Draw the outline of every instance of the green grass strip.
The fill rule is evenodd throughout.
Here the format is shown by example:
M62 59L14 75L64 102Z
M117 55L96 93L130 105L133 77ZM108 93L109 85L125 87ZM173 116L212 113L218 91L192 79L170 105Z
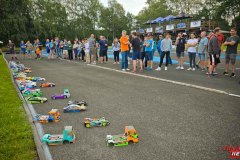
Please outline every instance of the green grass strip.
M23 103L20 99L13 84L12 83L9 70L6 63L1 54L0 59L0 160L31 160L36 158L36 153L35 146L33 138L32 130L23 107Z

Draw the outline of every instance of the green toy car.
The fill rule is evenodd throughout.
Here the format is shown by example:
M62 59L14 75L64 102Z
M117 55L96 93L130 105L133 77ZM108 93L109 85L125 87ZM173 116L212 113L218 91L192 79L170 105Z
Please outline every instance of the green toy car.
M27 100L29 103L34 104L43 103L47 102L47 98L43 97L28 97Z
M42 91L41 93L40 89L35 89L33 90L24 90L22 93L23 96L26 97L42 97Z

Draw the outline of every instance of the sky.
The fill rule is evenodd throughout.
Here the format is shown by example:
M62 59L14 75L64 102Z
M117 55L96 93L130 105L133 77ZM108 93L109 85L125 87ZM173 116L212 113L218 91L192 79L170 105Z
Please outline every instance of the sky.
M146 0L117 0L118 2L118 3L122 4L125 10L126 11L131 13L135 15L137 15L142 9L146 4L145 5ZM100 0L101 4L102 2L104 6L107 6L108 2L108 0Z

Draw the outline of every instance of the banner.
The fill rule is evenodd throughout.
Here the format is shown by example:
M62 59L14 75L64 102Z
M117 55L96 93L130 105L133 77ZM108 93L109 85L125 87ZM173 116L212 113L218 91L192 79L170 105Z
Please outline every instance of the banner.
M172 30L174 30L174 24L168 24L170 25L166 25L166 29L167 31Z
M184 23L181 23L177 24L176 28L178 29L182 28L186 28L186 24Z
M144 29L140 29L139 28L138 33L143 34L144 34L145 30Z
M146 32L149 33L153 31L153 28L147 28Z
M193 21L190 23L190 27L193 28L197 27L201 27L201 21L200 20L198 21Z
M160 26L158 27L155 28L155 33L163 33L163 26Z

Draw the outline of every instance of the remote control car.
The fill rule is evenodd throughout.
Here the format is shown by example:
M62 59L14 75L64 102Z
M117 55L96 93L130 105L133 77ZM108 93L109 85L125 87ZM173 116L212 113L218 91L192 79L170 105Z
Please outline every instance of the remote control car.
M27 77L26 78L26 73L22 72L18 72L20 73L13 74L14 79L20 78L21 79L26 79Z
M69 100L68 105L74 104L82 106L88 106L88 105L85 100L80 100L82 101L70 101Z
M53 83L47 82L46 83L42 83L41 82L40 87L44 88L47 87L55 87L55 84Z
M24 72L27 73L31 73L32 72L31 68L24 68Z
M138 134L136 132L135 128L132 126L125 126L125 132L124 134L116 135L107 135L106 138L107 146L127 146L129 142L138 143L139 139L138 138Z
M78 112L85 111L86 110L86 106L82 105L81 107L81 105L71 104L72 105L67 105L69 106L64 107L63 112L65 113L74 112Z
M70 98L70 93L68 89L64 89L64 93L62 94L56 95L54 95L50 98L55 99L63 99Z
M37 77L28 77L25 79L30 80L36 82L41 81L45 81L45 78Z
M84 125L86 128L95 127L107 126L111 123L103 117L99 119L93 118L95 119L89 118L85 118L84 121L85 119Z
M37 122L45 124L49 122L59 122L60 118L60 113L58 109L52 109L49 113L49 115L42 115L38 114L34 117L33 122Z
M42 95L42 91L41 93L40 89L36 89L32 90L24 90L22 93L23 96L26 97L41 97Z
M27 101L32 104L43 103L47 102L47 98L43 97L29 97L28 96Z
M74 130L72 126L65 126L64 129L63 134L56 135L46 134L42 137L42 142L46 142L49 145L58 145L66 143L74 143L75 141L75 135Z

